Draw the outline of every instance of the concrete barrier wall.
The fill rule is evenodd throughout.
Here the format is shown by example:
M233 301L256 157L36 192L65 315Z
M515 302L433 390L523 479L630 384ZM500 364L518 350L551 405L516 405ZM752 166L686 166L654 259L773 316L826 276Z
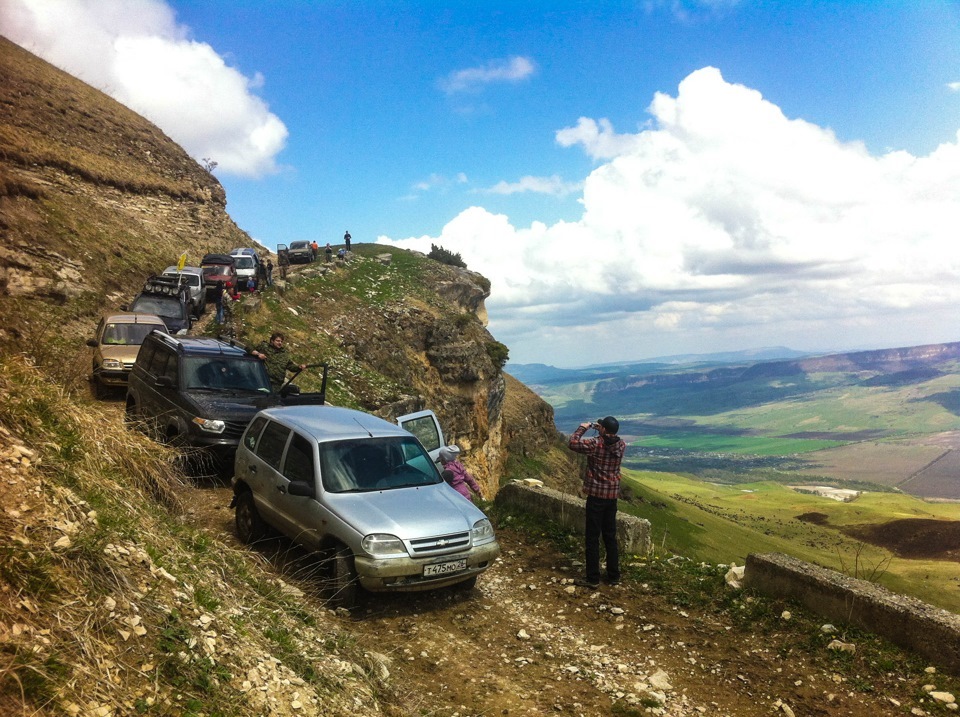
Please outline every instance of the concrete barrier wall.
M571 529L582 533L585 526L585 500L575 495L567 494L542 486L531 486L516 481L500 487L495 500L496 504L513 510L530 513L551 520ZM618 511L617 524L618 543L622 553L646 556L650 550L650 521Z
M768 596L793 600L832 621L862 627L928 659L933 663L955 674L960 674L960 616L945 610L933 607L917 599L894 593L880 586L861 580L778 553L747 555L743 584Z

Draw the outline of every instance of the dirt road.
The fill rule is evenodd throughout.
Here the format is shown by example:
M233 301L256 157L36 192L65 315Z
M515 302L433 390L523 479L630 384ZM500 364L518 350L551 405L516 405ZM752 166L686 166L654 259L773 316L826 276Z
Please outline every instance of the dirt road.
M393 698L403 707L387 709L391 715L607 715L611 714L712 715L829 715L930 714L946 711L922 693L922 685L935 683L942 676L927 674L918 663L909 674L887 673L864 662L862 675L856 657L827 651L814 616L783 619L778 605L773 629L746 630L721 611L680 606L640 581L626 580L622 586L591 591L571 585L580 568L571 559L515 530L498 529L503 555L472 591L447 590L401 595L368 595L361 607L351 613L341 611L336 618L387 671ZM195 495L188 503L190 521L235 545L229 487L190 489ZM318 590L316 575L303 568L304 554L280 537L258 549L285 581L299 588L318 610L327 609Z

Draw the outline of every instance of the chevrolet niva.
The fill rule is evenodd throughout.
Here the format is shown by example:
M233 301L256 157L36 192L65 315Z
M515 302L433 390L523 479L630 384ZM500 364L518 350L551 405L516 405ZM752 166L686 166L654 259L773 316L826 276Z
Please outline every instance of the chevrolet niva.
M457 584L469 589L501 552L491 523L483 513L442 479L429 453L412 433L378 417L348 408L315 405L271 408L259 412L244 433L236 454L233 482L236 531L243 542L252 543L266 536L269 526L326 559L334 603L349 608L357 602L360 587L373 591L420 591ZM417 421L429 415L436 422L432 412L420 412Z

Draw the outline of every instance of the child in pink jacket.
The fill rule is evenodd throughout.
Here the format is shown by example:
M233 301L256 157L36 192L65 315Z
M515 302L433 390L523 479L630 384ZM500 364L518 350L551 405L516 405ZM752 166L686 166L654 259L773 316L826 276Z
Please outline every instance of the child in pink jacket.
M456 459L460 449L456 445L444 447L440 450L439 457L443 469L442 474L445 480L456 490L468 500L472 500L471 495L471 490L482 498L480 486L461 463Z

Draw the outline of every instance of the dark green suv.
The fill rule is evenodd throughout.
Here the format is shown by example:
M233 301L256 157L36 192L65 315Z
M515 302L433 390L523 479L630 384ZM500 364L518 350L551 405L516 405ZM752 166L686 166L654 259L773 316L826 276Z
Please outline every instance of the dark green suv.
M172 336L161 331L153 331L144 339L128 381L126 404L127 421L141 426L156 439L178 446L200 448L222 466L230 466L241 435L258 410L281 404L281 395L271 392L270 382L263 362L250 354L243 347L211 338Z

